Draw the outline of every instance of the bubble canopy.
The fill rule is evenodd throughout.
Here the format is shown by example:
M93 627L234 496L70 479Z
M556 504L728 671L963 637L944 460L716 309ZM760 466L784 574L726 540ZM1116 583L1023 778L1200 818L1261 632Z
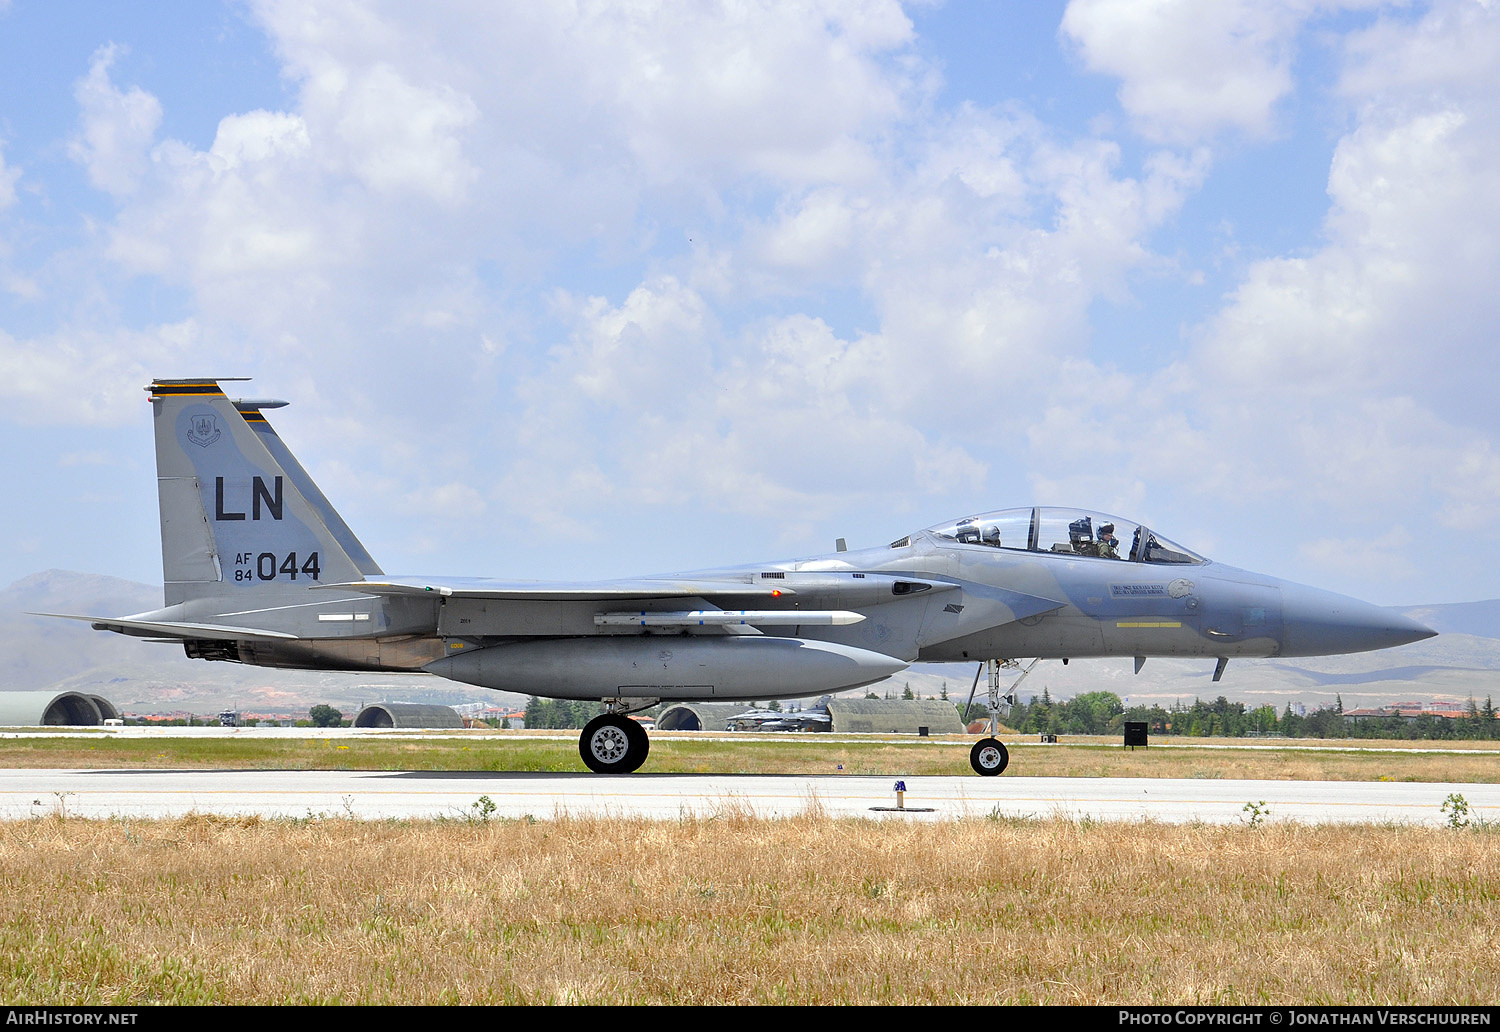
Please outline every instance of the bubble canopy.
M927 533L964 545L1122 561L1181 565L1205 563L1206 559L1164 538L1140 524L1094 511L1055 507L1034 507L1002 510L970 516L926 529ZM893 544L895 548L906 544L909 538Z

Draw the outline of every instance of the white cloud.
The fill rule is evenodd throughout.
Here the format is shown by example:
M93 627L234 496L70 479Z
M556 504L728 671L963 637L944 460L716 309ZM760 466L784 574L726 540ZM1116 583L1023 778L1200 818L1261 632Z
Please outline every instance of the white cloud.
M1105 144L1058 141L1033 120L964 109L894 164L882 141L925 85L919 65L888 60L912 42L912 25L897 5L813 3L694 7L600 4L484 13L438 8L413 21L399 8L258 6L298 93L295 109L226 115L207 151L170 138L150 148L110 231L109 254L128 271L191 286L199 309L233 332L209 345L216 355L268 351L297 356L298 369L358 377L373 334L457 342L488 358L474 265L497 248L510 265L575 237L608 238L618 212L584 225L601 198L619 200L628 220L649 204L657 217L705 219L715 243L679 277L651 272L622 302L569 300L549 313L573 326L569 342L547 357L508 334L504 360L522 377L522 444L537 451L539 478L555 484L557 512L607 479L638 483L638 500L681 499L696 492L750 512L794 503L830 507L841 490L880 482L887 470L923 489L982 481L986 464L938 415L956 369L979 385L999 383L1080 347L1087 303L1149 257L1140 238L1169 214L1200 173L1192 164L1154 158L1142 181L1117 176L1118 150ZM795 293L811 279L858 284L876 306L882 330L841 336L815 316L738 314L730 330L716 316L734 292ZM88 108L149 110L161 114L154 97L112 84L108 51L86 78ZM726 209L723 198L746 182L781 191L777 215L742 234L747 208ZM687 186L684 199L657 200L664 184ZM1058 224L1038 232L1037 213L1054 211ZM717 263L721 281L710 295L701 288Z
M22 173L22 168L7 165L2 151L0 151L0 213L16 203L17 197L15 187Z
M76 82L74 92L81 111L81 134L70 142L69 155L86 166L91 182L111 194L126 195L133 191L147 169L149 149L162 120L162 110L158 99L137 87L122 92L110 82L109 69L122 50L113 43L98 49L93 56L88 74Z
M1325 537L1305 542L1298 549L1300 559L1324 576L1339 574L1359 577L1373 564L1379 564L1391 577L1408 577L1416 571L1410 556L1413 537L1404 526L1395 526L1380 535L1341 538Z
M1293 68L1297 35L1308 19L1323 10L1376 6L1381 0L1070 0L1059 31L1076 46L1087 69L1120 78L1119 101L1142 134L1159 142L1195 143L1228 129L1263 138L1275 132L1275 109L1294 89Z
M887 120L899 111L901 83L876 67L869 58L911 42L911 25L896 3L857 4L808 2L785 4L763 2L731 5L587 4L573 29L604 75L589 84L619 108L632 152L653 177L675 178L672 171L680 162L711 163L732 157L738 165L796 181L846 178L868 162L854 136L873 120Z
M1117 176L1118 149L1089 141L1061 143L1032 121L966 110L917 148L909 165L889 168L881 178L797 193L736 244L694 252L694 286L672 277L642 283L617 307L600 298L572 306L578 328L551 368L527 383L524 449L550 453L509 496L555 499L541 509L548 521L582 505L611 469L640 503L701 499L745 515L818 514L867 503L898 486L916 496L981 491L995 457L1012 464L1020 455L1012 442L1036 410L1024 392L1053 390L1089 373L1068 363L1086 344L1086 308L1100 293L1119 290L1129 271L1151 260L1142 238L1173 212L1206 170L1202 158L1152 157L1141 180ZM859 283L874 305L879 331L840 335L820 318L794 314L752 321L736 332L716 326L705 290L722 299L801 293L809 283ZM1052 228L1035 228L1037 210L1052 212Z
M1087 347L1087 307L1099 295L1122 296L1129 274L1156 262L1144 241L1200 182L1207 169L1206 156L1151 155L1143 179L1118 175L1119 149L1101 140L1060 141L1031 119L965 109L933 131L906 167L894 166L883 179L859 187L815 189L789 199L770 221L753 225L738 253L714 256L702 281L720 295L803 293L813 284L858 283L881 319L879 332L861 343L860 355L894 411L913 415L950 396L956 370L972 390L1000 390L1053 379L1059 362Z
M869 175L878 163L871 143L901 114L921 69L910 60L892 61L912 40L912 26L897 3L862 4L831 0L793 4L527 6L496 9L437 4L418 13L396 5L326 4L316 8L270 0L253 6L297 92L290 109L229 114L207 151L172 138L156 142L162 105L146 91L110 80L117 48L102 48L77 88L84 128L72 149L96 183L119 197L120 213L105 230L109 256L128 272L191 288L196 307L239 338L288 353L315 341L332 357L394 332L424 341L473 341L504 327L475 325L495 303L483 297L476 267L491 260L522 288L582 248L624 249L610 260L651 251L660 220L724 219L723 191Z
M42 292L35 280L29 277L17 275L5 270L0 270L0 286L9 293L26 300L35 300L41 297Z
M1062 29L1087 68L1120 78L1120 101L1149 146L1062 131L1018 104L945 106L898 3L791 2L486 5L266 2L253 5L291 90L281 109L226 112L210 146L161 137L162 104L120 77L107 46L77 85L81 126L72 151L115 204L75 265L107 257L76 289L79 311L103 329L0 339L7 397L26 420L75 417L49 400L70 370L97 365L110 392L178 366L269 375L332 481L380 517L435 503L457 542L528 530L610 538L621 525L707 512L764 537L905 506L930 523L954 510L1039 501L1092 505L1151 522L1205 550L1233 516L1314 526L1335 506L1368 520L1400 503L1400 524L1470 526L1500 505L1494 422L1477 403L1496 377L1489 279L1500 258L1492 15L1455 2L1356 31L1338 93L1351 111L1329 171L1330 212L1319 238L1252 264L1216 313L1187 338L1136 349L1098 331L1147 280L1187 278L1158 240L1211 174L1210 149L1225 132L1253 151L1296 88L1297 48L1335 3L1072 3ZM147 311L140 283L193 313L191 345L173 347L158 327L119 332L120 310ZM0 163L0 208L15 207L16 170Z
M482 515L487 507L482 495L470 483L450 482L437 485L425 486L419 490L406 493L403 498L404 510L411 513L419 513L426 517L438 517L444 519L469 519Z
M309 218L305 181L314 171L306 125L296 116L257 111L223 118L211 150L200 153L176 141L166 141L152 152L154 179L147 199L122 211L111 242L111 255L132 271L153 273L171 279L187 279L203 286L260 273L287 274L324 262L317 219Z
M11 267L13 249L11 232L0 231L0 288L11 294L29 301L40 296L40 289L31 277L16 273ZM20 180L23 169L6 163L3 147L0 147L0 216L17 203L16 183ZM2 229L10 229L10 225L4 225Z
M85 465L109 465L119 461L119 457L110 452L99 450L63 453L59 458L60 465L67 467Z
M848 268L853 256L849 253L856 240L856 222L865 206L862 200L851 202L842 189L830 187L812 191L800 198L794 209L782 213L780 218L758 231L753 246L755 260L774 269L797 272L837 276Z
M8 418L29 425L55 425L62 424L108 426L124 424L141 416L142 389L157 375L168 375L192 355L199 342L199 327L192 319L180 323L155 326L142 331L61 331L37 339L19 340L0 329L0 399L5 400Z
M1354 538L1329 538L1298 553L1326 575L1348 578L1350 589L1384 596L1440 567L1459 573L1450 559L1472 549L1445 535L1478 526L1500 511L1500 470L1490 444L1500 424L1491 396L1500 367L1493 341L1500 308L1490 280L1500 260L1500 107L1493 86L1493 66L1474 56L1500 49L1500 15L1469 3L1438 3L1415 24L1382 21L1350 39L1350 67L1339 87L1355 109L1352 127L1336 143L1328 178L1329 207L1320 247L1254 262L1218 313L1199 330L1178 372L1178 389L1165 397L1181 406L1187 421L1175 436L1193 443L1184 471L1197 478L1196 489L1237 499L1246 513L1260 512L1263 525L1343 526L1359 530ZM1363 536L1376 540L1393 524L1427 529L1415 547L1432 549L1428 571L1409 563L1358 564L1338 550ZM1091 408L1107 434L1132 434L1154 379L1142 376L1128 392L1129 404ZM1448 46L1456 57L1450 64L1427 59ZM1169 473L1162 487L1189 482Z
M1201 362L1215 375L1245 389L1288 391L1306 401L1370 390L1463 393L1463 382L1490 381L1499 369L1489 330L1500 311L1490 280L1500 258L1500 107L1491 89L1394 91L1369 84L1367 71L1356 78L1376 91L1365 99L1357 126L1337 144L1329 177L1330 212L1325 223L1326 245L1312 254L1257 262L1210 328ZM1500 18L1464 29L1500 40ZM1427 26L1414 36L1414 47L1430 46ZM1411 377L1415 362L1421 362L1422 376Z
M573 345L562 349L556 364L569 375L573 387L590 401L641 405L655 412L670 411L684 399L683 385L701 381L707 372L712 351L707 336L711 331L709 312L702 298L669 276L635 288L619 308L612 308L604 298L590 298L576 313L578 329Z
M207 156L207 166L218 176L242 170L262 175L281 161L298 161L311 150L311 140L305 120L298 116L257 110L243 115L230 115L221 120L213 143Z
M1442 526L1469 536L1492 533L1497 517L1497 502L1500 498L1500 457L1489 440L1467 440L1450 447L1448 467L1441 471L1444 481L1442 491L1447 500L1437 515ZM1460 539L1456 534L1453 539L1455 546L1460 546Z
M1472 96L1490 90L1494 71L1500 58L1500 43L1492 27L1495 13L1493 0L1435 0L1418 8L1420 17L1414 20L1398 9L1348 39L1346 46L1349 64L1340 83L1344 94L1357 103L1377 102L1403 104L1415 99L1420 103L1435 87Z
M823 321L798 315L759 323L731 339L704 318L704 299L672 278L640 286L617 308L598 298L576 307L575 341L523 389L529 406L521 421L520 459L501 492L529 516L550 525L576 511L600 507L601 498L618 505L677 505L693 497L715 509L751 517L814 517L887 490L890 475L919 490L945 490L955 481L975 482L984 468L960 447L929 438L879 401L856 401L870 374L862 341L840 340Z
M749 172L799 179L835 178L870 162L857 135L898 112L908 83L879 64L880 57L909 45L913 29L897 2L851 3L839 0L697 4L593 2L477 9L464 5L428 5L418 17L395 5L329 4L309 18L303 5L266 0L254 7L300 87L307 117L343 127L350 142L389 139L411 161L443 150L464 126L482 164L504 162L506 179L558 175L582 178L607 170L660 183L735 181ZM421 111L420 134L393 133L387 100L393 96L398 108ZM589 155L589 172L577 168L581 155Z
M302 92L303 111L326 138L324 159L346 165L361 181L380 193L412 192L445 204L463 203L479 172L465 157L461 132L477 119L477 109L468 97L441 83L425 87L413 84L389 64L379 61L362 68L329 70L308 77Z

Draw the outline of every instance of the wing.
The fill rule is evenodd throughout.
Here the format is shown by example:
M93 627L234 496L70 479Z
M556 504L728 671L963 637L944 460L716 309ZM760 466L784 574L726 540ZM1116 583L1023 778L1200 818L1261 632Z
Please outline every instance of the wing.
M918 592L957 589L958 583L882 574L781 571L752 572L736 577L667 577L571 583L511 582L464 578L392 578L316 585L319 589L349 591L378 596L419 596L528 601L617 601L635 599L777 598L786 596L835 594L845 603L875 603Z
M719 596L775 597L796 594L795 590L767 583L666 578L556 584L537 582L508 582L463 578L440 579L385 579L316 585L319 589L349 591L378 596L436 595L442 597L506 600L554 601L601 601L655 598L709 598Z

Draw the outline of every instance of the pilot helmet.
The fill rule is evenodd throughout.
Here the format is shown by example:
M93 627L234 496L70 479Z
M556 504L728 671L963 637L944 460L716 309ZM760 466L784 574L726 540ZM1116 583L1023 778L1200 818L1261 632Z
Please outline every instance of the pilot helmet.
M991 543L998 545L1001 539L1000 534L1000 530L997 525L992 524L985 526L983 532L983 539L986 544Z
M1101 535L1106 534L1113 534L1115 529L1114 523L1106 523L1099 528L1099 532Z

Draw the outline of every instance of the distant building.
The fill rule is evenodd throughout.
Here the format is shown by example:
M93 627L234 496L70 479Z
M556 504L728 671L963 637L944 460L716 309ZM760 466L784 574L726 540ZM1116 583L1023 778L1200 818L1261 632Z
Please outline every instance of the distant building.
M506 723L513 729L524 729L525 710L516 710L488 703L480 702L455 704L451 707L463 718L466 726L475 727Z
M1351 709L1346 709L1342 714L1346 721L1354 722L1362 720L1396 718L1412 721L1425 716L1452 719L1462 719L1472 716L1467 705L1459 706L1452 703L1440 703L1427 704L1416 702L1401 702L1386 707Z

